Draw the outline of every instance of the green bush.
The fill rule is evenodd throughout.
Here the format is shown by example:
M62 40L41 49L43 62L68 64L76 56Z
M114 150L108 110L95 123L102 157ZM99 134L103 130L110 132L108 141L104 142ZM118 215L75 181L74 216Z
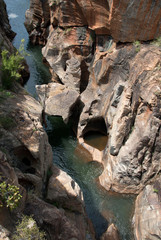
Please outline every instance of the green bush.
M21 64L23 58L18 52L14 55L15 54L8 55L9 52L7 50L3 50L1 54L2 56L2 83L3 87L7 89L11 89L12 87L13 81L16 80L20 79L21 76L18 71L24 67Z
M159 191L159 190L155 188L154 187L153 192L158 193Z
M18 187L14 185L8 184L4 181L0 183L0 207L6 206L7 207L11 210L15 209L17 207L22 196L21 195L19 192L19 187Z
M15 122L14 121L11 117L7 116L0 116L0 126L1 126L5 129L7 130L13 128L15 126Z
M35 220L31 217L27 216L23 216L22 221L17 225L15 234L13 235L12 240L45 240L45 235L43 231L40 231L37 225Z
M135 46L136 50L136 52L139 52L140 51L141 43L138 41L136 41L132 44Z
M14 96L12 93L4 89L0 88L0 104L5 100L8 98L13 98Z
M161 47L161 37L158 38L153 41L152 40L152 44L157 46L160 47Z
M21 42L19 49L17 50L15 54L11 54L10 56L8 50L2 50L1 54L2 58L2 84L5 89L11 89L13 85L13 81L15 81L19 80L21 76L19 72L20 70L24 68L22 65L22 61L24 60L24 56L27 55L24 49L24 39L22 39Z

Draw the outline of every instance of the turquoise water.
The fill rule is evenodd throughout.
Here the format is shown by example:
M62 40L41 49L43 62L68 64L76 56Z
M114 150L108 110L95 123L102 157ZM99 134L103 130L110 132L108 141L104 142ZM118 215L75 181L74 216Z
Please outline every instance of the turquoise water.
M84 149L79 145L70 127L64 124L62 118L58 117L48 117L48 127L46 130L48 134L49 140L53 150L53 159L54 163L67 172L79 185L83 193L84 198L88 215L92 220L93 224L95 228L98 239L106 229L109 223L115 223L117 226L121 234L122 240L133 240L133 236L131 224L134 202L135 198L131 195L125 195L110 193L108 193L97 184L96 179L102 172L102 167L98 165L93 164L92 160L89 155L85 153ZM92 136L92 141L95 145L98 141L100 143L99 137L96 134ZM90 142L91 143L90 136L89 138ZM104 141L101 142L104 144Z
M25 89L34 96L36 96L36 94L35 85L40 84L47 83L51 80L51 76L47 67L43 64L42 60L41 47L39 46L33 46L29 41L28 33L27 32L24 25L25 19L25 12L29 7L30 0L5 0L6 6L7 4L7 9L11 26L13 31L15 31L17 34L13 41L13 45L17 48L19 48L21 41L21 39L25 39L24 47L29 56L26 57L27 62L29 66L30 74L30 78L26 84Z
M92 221L95 228L97 239L105 231L109 223L114 222L117 226L121 234L122 240L133 240L132 228L131 227L132 212L134 200L133 196L107 193L107 192L100 188L95 180L102 172L102 167L94 162L92 160L88 153L77 143L77 140L70 128L70 126L66 126L63 122L61 118L53 117L48 122L48 127L46 130L48 134L50 143L53 149L53 160L59 167L67 172L79 185L83 193L87 212ZM50 80L50 74L48 69L42 62L41 47L30 44L29 41L28 34L24 26L26 8L29 8L29 0L5 0L10 18L10 21L12 28L17 34L13 42L14 46L18 48L22 39L25 38L25 50L31 55L26 58L30 71L30 78L25 87L28 92L35 96L35 85L38 84L48 83ZM107 139L103 136L98 136L97 134L92 136L88 136L86 140L88 143L102 150L106 144Z

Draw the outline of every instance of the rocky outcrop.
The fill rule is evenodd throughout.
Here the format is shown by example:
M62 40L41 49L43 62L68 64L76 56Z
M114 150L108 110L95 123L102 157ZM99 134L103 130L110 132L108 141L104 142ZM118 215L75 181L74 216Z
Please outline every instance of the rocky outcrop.
M81 92L85 89L88 82L88 64L91 60L93 44L92 36L92 32L86 27L82 26L83 27L76 27L64 29L60 28L57 28L50 32L47 43L42 50L43 56L45 57L51 68L51 71L57 74L59 82L64 84L69 87Z
M13 40L14 36L15 38L16 33L13 32L9 23L8 15L7 14L6 5L4 1L2 0L0 0L0 7L1 5L0 12L0 31L2 34L2 30L4 32L6 36L9 40Z
M48 234L50 239L95 239L94 236L93 228L85 213L81 192L77 184L64 172L52 166L52 151L46 134L41 123L42 111L42 107L37 101L27 94L19 87L17 89L17 94L11 92L7 92L9 95L6 102L5 89L0 96L0 149L7 154L7 158L0 151L0 175L2 174L9 182L20 187L20 192L23 197L21 201L21 205L16 210L17 213L32 214L39 226L43 228ZM15 214L13 219L1 217L0 213L0 223L12 232L15 224L14 220L18 218L19 215ZM46 203L38 198L34 196L45 197L46 201L50 202L51 204ZM2 212L7 217L8 216L7 210ZM13 169L10 165L14 167Z
M113 224L111 224L108 228L106 232L104 233L100 239L101 240L119 240L120 238L119 239L119 234L117 229L115 225Z
M48 185L46 198L49 202L57 204L57 206L61 207L68 210L77 212L86 214L85 213L84 210L83 202L83 198L82 193L79 186L78 185L67 173L59 169L55 166L53 168L53 173L49 180Z
M104 166L104 172L99 178L100 182L107 190L112 189L117 192L132 193L137 193L156 174L160 171L160 162L159 164L160 155L159 151L160 147L159 143L160 135L160 80L160 50L154 43L150 45L140 45L139 49L133 45L121 46L117 48L111 47L107 52L101 52L97 51L94 57L93 62L90 68L89 82L87 88L79 95L75 98L74 102L66 95L60 95L54 86L60 86L60 88L65 89L65 85L59 85L56 83L52 83L42 89L49 89L47 94L42 91L39 95L41 99L45 98L46 112L50 115L60 115L66 120L74 118L74 110L77 103L76 99L79 98L79 103L83 108L79 108L80 114L78 121L77 135L81 144L82 144L88 149L85 145L83 138L89 132L94 131L108 136L107 145L104 152L98 152L95 160L102 162ZM67 107L68 118L64 117L63 104ZM60 97L59 104L55 104L58 97ZM74 91L68 86L71 92ZM66 103L70 102L69 107ZM50 99L54 100L53 104Z
M25 25L27 29L30 34L29 36L31 41L35 44L40 44L44 45L46 43L46 39L48 35L48 29L50 22L50 12L48 2L48 0L43 1L39 0L33 0L35 1L30 1L30 10L27 10L26 13L26 18Z
M160 23L161 5L159 0L155 1L149 0L143 1L109 0L105 0L101 1L97 0L73 0L69 1L55 0L44 1L36 0L31 0L30 9L26 13L26 20L25 25L30 35L30 39L36 44L37 43L45 44L49 25L53 27L50 28L50 33L53 32L53 28L60 27L64 29L71 27L82 27L86 26L87 28L92 30L98 35L109 35L113 37L114 41L119 42L132 42L136 40L140 40L147 41L159 37L161 33Z
M161 178L158 178L153 184L149 185L147 185L143 191L139 194L136 200L135 207L135 212L133 220L134 222L134 229L135 239L138 240L147 239L151 240L155 240L160 239L161 233Z
M37 85L37 92L39 96L40 101L43 107L44 112L50 115L62 116L64 121L66 122L68 121L71 114L71 109L74 104L76 104L77 101L79 97L79 94L74 90L70 89L64 85L57 83L50 83L47 85Z
M151 45L140 46L140 50L137 54L135 47L129 45L113 50L113 52L94 56L96 57L91 70L90 79L87 89L81 95L81 100L85 105L79 119L78 130L78 137L83 137L87 132L94 131L98 131L108 135L108 142L102 159L104 164L105 169L103 173L100 177L100 183L107 189L112 189L119 192L132 192L136 193L152 177L159 172L160 166L159 162L160 156L159 152L160 120L160 81L160 53L159 48Z
M155 1L149 0L137 0L133 1L129 0L130 1L122 0L113 0L111 4L110 15L110 32L115 41L126 42L131 42L136 40L140 40L144 41L151 40L160 36L161 32L160 18L161 12L161 3L159 0Z
M0 53L4 48L6 49L10 52L13 52L13 48L14 50L12 43L11 45L11 40L13 40L13 39L16 34L11 30L11 26L10 26L8 17L7 13L6 6L5 2L2 0L0 0L0 7L1 5L0 12ZM1 64L1 55L0 57L0 66Z
M43 201L33 196L29 199L28 200L26 207L26 211L28 214L32 214L39 226L41 226L47 232L47 236L49 239L58 240L56 239L65 240L74 240L72 239L80 240L84 239L85 240L89 240L87 239L93 240L94 238L93 236L89 234L89 230L91 233L91 231L90 227L86 224L82 216L78 213L77 212L77 216L73 214L75 213L64 211L63 209L59 209L54 206Z
M1 92L0 117L0 148L7 153L8 158L11 165L19 169L22 174L17 173L19 177L19 182L27 188L37 188L34 180L32 183L32 176L29 181L25 175L29 176L35 175L37 176L41 191L43 184L46 180L47 172L52 164L52 151L50 146L48 142L48 138L46 132L44 131L41 123L42 109L41 105L33 98L29 95L24 93L23 90L17 90L18 94L13 93L9 92L9 96L5 95L5 90ZM41 194L41 192L38 193Z

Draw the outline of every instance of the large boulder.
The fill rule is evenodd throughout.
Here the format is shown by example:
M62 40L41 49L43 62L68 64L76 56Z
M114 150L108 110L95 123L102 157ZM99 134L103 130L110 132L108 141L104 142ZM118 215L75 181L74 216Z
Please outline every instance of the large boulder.
M100 240L119 240L120 239L119 235L118 230L114 224L111 224L107 229L105 233L101 236Z
M53 168L53 173L49 180L48 185L47 191L47 195L46 197L48 201L53 202L58 206L64 208L64 209L68 209L72 211L76 211L82 213L84 213L84 206L82 193L80 188L76 182L65 172L59 169L55 166Z
M79 96L78 92L69 88L64 85L57 83L50 83L47 85L40 85L42 86L37 85L37 91L40 101L43 106L44 110L45 113L49 115L61 116L65 122L68 122L69 118L71 114L71 109L73 105L75 105L79 97Z
M80 27L68 27L67 29L57 28L50 27L50 33L45 46L42 50L43 55L49 64L52 72L56 73L59 82L76 89L78 92L82 92L86 86L88 82L88 64L91 60L93 43L92 34L91 30L84 26Z

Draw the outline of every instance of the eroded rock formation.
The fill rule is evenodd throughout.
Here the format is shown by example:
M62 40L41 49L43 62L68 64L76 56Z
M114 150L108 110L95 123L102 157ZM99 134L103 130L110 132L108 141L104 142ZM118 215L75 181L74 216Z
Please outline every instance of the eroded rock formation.
M17 168L17 173L20 182L26 186L26 187L35 189L36 188L40 195L43 184L46 180L47 172L52 164L52 151L50 146L48 142L48 138L46 132L44 131L41 123L42 109L41 105L34 99L20 90L18 94L11 93L10 97L6 99L1 92L2 98L0 108L1 126L0 131L1 135L0 140L0 148L7 152L10 160L10 164Z
M0 27L1 31L0 31L3 36L6 35L6 36L9 40L13 40L14 36L15 38L16 33L13 32L9 23L8 15L7 14L6 5L4 1L2 0L0 0L0 6L1 4L0 13ZM5 44L5 41L3 41L3 44L2 44L2 40L0 37L1 43L0 41L0 45L2 45Z
M155 180L153 184L149 185L147 185L143 191L139 194L136 200L135 206L134 223L134 229L135 239L139 240L146 239L153 240L160 239L161 233L161 179L159 178Z
M39 43L44 44L48 31L49 26L65 28L74 26L79 27L86 26L91 30L95 31L96 35L111 35L116 42L131 42L137 40L147 41L159 37L161 33L160 21L161 9L161 4L159 0L155 1L149 0L143 1L109 0L101 0L103 1L95 0L73 0L69 1L57 0L47 0L43 1L37 0L31 0L30 9L26 13L26 22L25 24L30 35L30 39L35 43Z
M137 40L145 41L155 39L160 36L161 32L160 22L161 4L159 0L133 1L118 0L100 1L95 0L79 1L75 0L67 1L53 1L46 2L46 8L50 14L48 23L49 31L47 41L42 51L45 58L49 64L53 75L53 80L58 83L51 83L47 86L36 87L45 112L50 115L57 115L62 116L65 121L73 120L74 124L74 129L80 143L93 156L93 160L99 161L104 166L104 170L99 179L100 184L106 189L123 193L139 193L151 180L152 182L161 170L160 159L161 159L160 146L160 138L161 114L160 110L161 104L161 88L160 81L161 77L160 68L161 64L160 59L160 44L156 42L133 42ZM41 22L43 22L43 15L38 17L39 21L38 28L34 24L36 21L36 12L41 5L39 1L32 0L30 5L36 8L31 7L27 14L33 13L27 16L27 22L30 22L30 28L27 27L30 36L34 36L34 32L41 37ZM107 145L104 150L98 150L96 151L85 143L84 136L90 132L98 132L108 137ZM143 235L139 238L136 233L136 239L144 239ZM154 231L158 235L158 227ZM106 234L101 237L106 239ZM141 226L139 221L138 225Z
M102 161L105 169L103 174L100 177L100 182L107 190L112 189L116 191L128 193L137 193L146 183L150 179L159 171L160 167L159 139L160 129L160 63L160 50L155 44L149 45L140 45L139 53L135 46L131 45L118 47L106 52L96 52L90 69L89 82L87 88L80 95L76 91L69 87L64 92L65 86L57 83L51 83L47 86L38 87L38 91L42 103L44 100L44 109L47 114L62 116L66 121L70 118L74 117L75 108L71 106L77 106L78 100L83 109L79 108L80 114L77 131L77 135L81 143L85 134L91 131L97 131L108 136L107 148L104 152L99 154L100 158L103 154ZM76 96L74 99L74 91Z
M4 181L19 187L22 196L20 204L17 209L10 213L6 207L2 207L0 213L0 238L9 240L8 236L10 237L15 230L16 222L21 219L22 214L29 214L33 215L39 225L46 230L48 239L95 239L92 225L86 215L79 188L73 180L68 175L54 167L52 163L52 149L48 142L48 137L42 126L42 113L43 107L18 84L14 82L12 90L0 89L0 182ZM0 17L4 16L3 23L0 18L0 51L6 48L10 52L14 51L14 47L10 41L11 38L9 33L12 33L8 20L6 12L2 15L2 10L6 11L4 2L0 1L1 6L0 11ZM56 207L44 201L46 201L55 202ZM46 30L46 23L44 19L44 34ZM1 86L1 69L0 67L0 88ZM62 198L66 205L61 203ZM2 64L0 55L0 66ZM44 18L46 16L44 12ZM42 41L47 38L42 39Z

